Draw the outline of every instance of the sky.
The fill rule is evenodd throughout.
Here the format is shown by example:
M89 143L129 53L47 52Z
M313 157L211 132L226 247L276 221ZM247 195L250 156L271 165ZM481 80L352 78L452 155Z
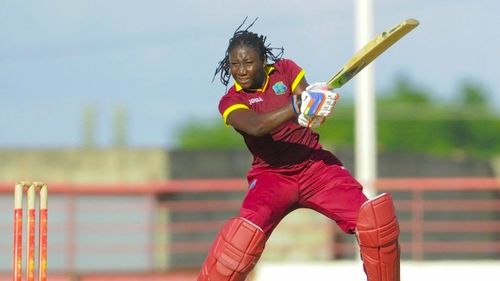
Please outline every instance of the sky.
M113 144L114 117L120 107L126 111L126 143L133 147L175 147L178 129L191 120L219 122L218 103L226 88L217 79L212 83L215 68L224 55L229 38L245 17L258 18L251 31L267 36L267 42L276 47L285 47L284 57L291 58L304 68L308 82L325 81L354 54L354 1L331 0L223 1L186 0L180 1L133 1L119 0L97 1L21 1L1 0L0 5L0 148L31 148L78 147L83 144L83 116L92 108L95 113L95 146L108 147ZM493 105L500 109L500 16L500 0L412 0L374 0L373 36L407 18L420 20L420 26L379 57L374 64L376 92L390 88L399 75L405 75L415 84L427 88L436 100L447 101L453 100L461 82L465 79L479 83L488 93ZM344 96L353 96L352 81L339 91Z

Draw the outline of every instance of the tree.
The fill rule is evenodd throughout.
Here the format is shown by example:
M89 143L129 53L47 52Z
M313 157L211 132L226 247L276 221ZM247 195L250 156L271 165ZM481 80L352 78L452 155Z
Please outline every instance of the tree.
M179 148L187 150L202 149L228 149L243 148L244 144L240 135L234 131L231 127L224 126L219 118L218 120L202 121L190 120L185 126L181 127L178 133L178 142Z
M488 94L479 84L468 81L461 83L455 98L452 102L445 103L432 100L432 92L412 83L408 78L401 76L396 79L394 86L388 90L378 94L377 105L377 131L379 151L407 151L427 153L437 155L448 155L458 152L462 154L480 157L489 157L495 154L500 154L500 143L497 138L500 134L500 119L491 108L488 102ZM244 149L244 143L240 135L234 131L231 127L225 126L218 119L214 121L200 121L192 120L179 130L179 147L183 149ZM354 141L354 104L341 101L335 109L332 116L322 126L317 129L323 144L334 149L352 149Z

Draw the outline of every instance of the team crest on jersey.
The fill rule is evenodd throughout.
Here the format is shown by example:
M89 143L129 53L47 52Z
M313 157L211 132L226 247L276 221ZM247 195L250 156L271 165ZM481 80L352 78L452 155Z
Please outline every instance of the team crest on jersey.
M272 87L274 91L277 95L281 95L285 93L287 89L286 85L281 81L280 81L276 83L272 86Z

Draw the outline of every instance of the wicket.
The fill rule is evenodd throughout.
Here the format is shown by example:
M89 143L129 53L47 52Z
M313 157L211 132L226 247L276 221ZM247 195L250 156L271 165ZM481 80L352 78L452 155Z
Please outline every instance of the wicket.
M36 210L36 191L39 190L39 233L38 266L38 281L46 281L47 261L47 225L48 211L47 207L48 203L48 189L46 184L39 182L19 182L15 185L14 198L14 251L13 256L14 260L13 267L13 281L22 281L22 248L23 232L22 228L23 210L23 194L26 190L27 196L27 229L28 233L26 242L27 248L27 257L26 261L27 271L26 281L35 281L35 236Z

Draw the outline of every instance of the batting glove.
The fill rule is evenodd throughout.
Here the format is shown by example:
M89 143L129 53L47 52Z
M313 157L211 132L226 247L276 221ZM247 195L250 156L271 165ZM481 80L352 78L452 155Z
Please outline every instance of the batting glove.
M295 113L299 115L303 114L306 119L312 119L319 116L326 117L330 115L339 97L339 94L328 90L325 83L316 83L309 86L299 95L294 95L292 98L292 102Z

